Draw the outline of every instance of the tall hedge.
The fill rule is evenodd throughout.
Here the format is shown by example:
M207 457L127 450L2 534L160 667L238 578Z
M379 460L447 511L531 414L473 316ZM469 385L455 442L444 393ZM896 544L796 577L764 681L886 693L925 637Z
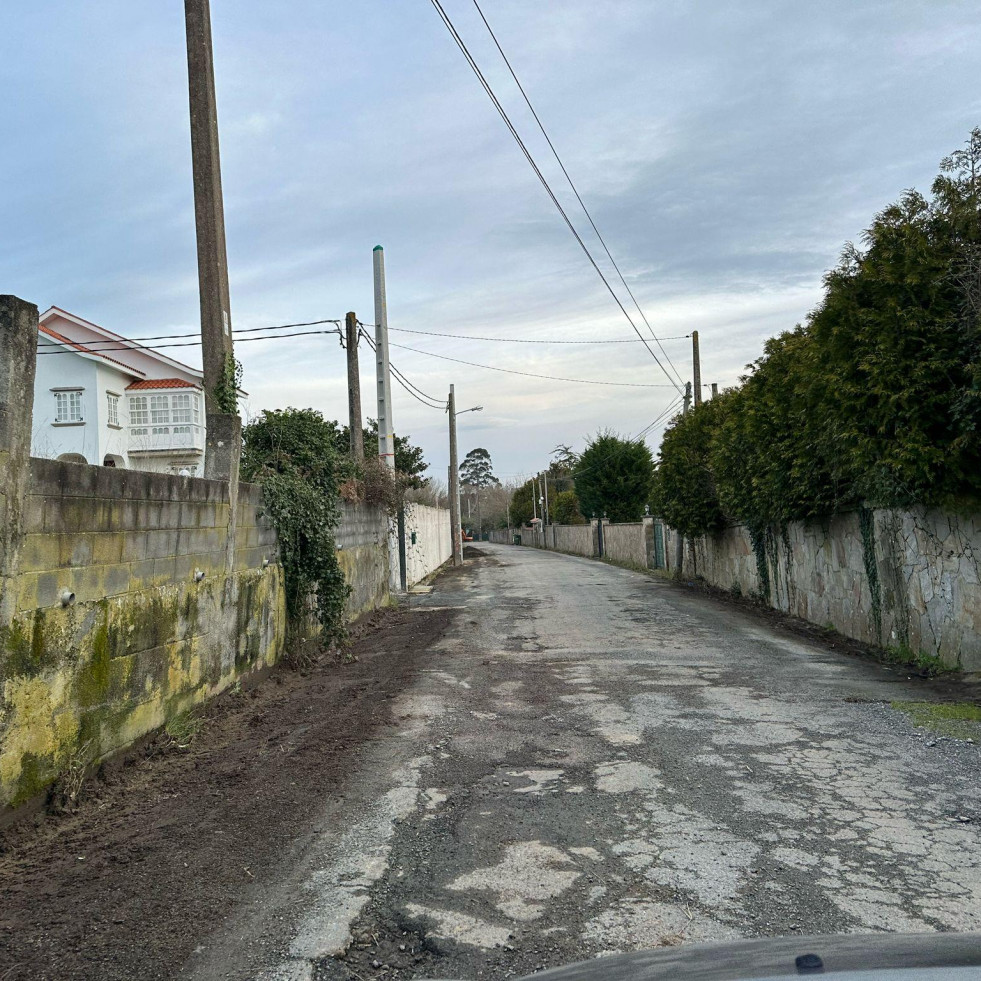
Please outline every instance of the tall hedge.
M972 505L981 500L981 129L974 129L965 148L945 159L929 198L913 190L875 216L859 247L847 245L838 266L826 275L824 298L804 324L769 341L739 387L675 419L664 437L652 492L654 504L667 520L691 536L711 531L727 517L756 528L857 506Z

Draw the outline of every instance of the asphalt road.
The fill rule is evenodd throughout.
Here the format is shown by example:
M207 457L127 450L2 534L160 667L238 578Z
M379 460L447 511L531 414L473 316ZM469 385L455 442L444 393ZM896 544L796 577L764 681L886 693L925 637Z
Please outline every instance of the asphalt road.
M480 546L487 554L412 603L421 618L437 606L454 608L452 627L432 649L426 666L394 700L395 727L360 754L349 811L284 859L283 879L202 944L180 976L292 979L504 978L616 951L730 938L839 932L981 930L981 792L978 745L917 731L890 700L935 698L930 686L781 629L753 614L679 587L597 562L505 546Z

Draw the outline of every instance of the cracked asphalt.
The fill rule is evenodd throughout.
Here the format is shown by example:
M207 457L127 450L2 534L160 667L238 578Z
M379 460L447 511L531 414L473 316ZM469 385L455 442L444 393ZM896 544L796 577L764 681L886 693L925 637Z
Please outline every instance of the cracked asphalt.
M464 573L441 578L431 595L410 597L415 617L451 607L454 617L422 669L394 700L395 726L361 752L344 820L325 827L284 860L283 880L203 943L180 976L279 979L505 978L617 951L744 937L875 931L981 930L981 791L978 744L928 735L888 706L891 700L938 698L932 686L795 635L752 613L656 579L588 560L525 549L484 545Z

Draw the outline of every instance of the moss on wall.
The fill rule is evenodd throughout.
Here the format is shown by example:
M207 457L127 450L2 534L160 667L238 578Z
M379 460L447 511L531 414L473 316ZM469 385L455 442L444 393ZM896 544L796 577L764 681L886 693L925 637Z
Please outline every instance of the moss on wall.
M0 806L15 806L43 791L78 753L93 762L161 726L182 711L218 693L241 676L277 660L286 630L280 567L272 563L264 569L192 582L143 587L120 596L63 608L51 608L18 615L0 638Z

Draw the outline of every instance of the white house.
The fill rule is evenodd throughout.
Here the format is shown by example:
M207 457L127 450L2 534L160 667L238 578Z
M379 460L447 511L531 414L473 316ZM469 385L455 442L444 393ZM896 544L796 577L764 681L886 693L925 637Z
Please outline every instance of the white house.
M202 372L53 306L40 317L32 442L32 455L92 464L202 476L204 472L205 422Z

